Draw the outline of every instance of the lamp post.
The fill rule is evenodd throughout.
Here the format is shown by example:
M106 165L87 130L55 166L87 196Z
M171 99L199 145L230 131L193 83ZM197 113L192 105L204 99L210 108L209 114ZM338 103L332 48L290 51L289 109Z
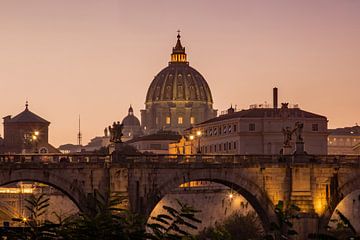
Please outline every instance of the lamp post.
M39 131L34 131L32 135L32 140L35 145L35 147L34 152L37 153L38 153L38 141Z
M190 154L193 154L193 145L194 135L190 135L189 137L190 141Z
M201 135L202 137L202 133L199 129L197 132L196 130L196 135L198 139L197 154L201 154L200 141Z

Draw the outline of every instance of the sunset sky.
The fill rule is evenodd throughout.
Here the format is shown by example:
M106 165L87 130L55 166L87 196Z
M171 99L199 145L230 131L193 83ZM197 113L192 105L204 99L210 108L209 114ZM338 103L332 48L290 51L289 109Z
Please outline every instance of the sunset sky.
M211 88L215 108L221 112L233 104L239 109L246 109L251 104L271 103L273 86L279 87L279 101L298 104L302 109L327 116L330 128L352 126L360 122L360 0L314 0L284 1L268 0L259 1L223 0L161 0L57 0L0 0L0 79L1 85L0 116L15 115L24 110L25 100L29 101L30 110L51 122L50 129L50 142L55 146L66 143L76 143L79 113L82 120L83 145L92 138L103 134L103 129L115 120L120 121L124 118L131 103L138 118L143 108L147 89L156 74L168 64L172 47L176 44L176 30L181 29L182 42L186 49L190 65L202 73Z

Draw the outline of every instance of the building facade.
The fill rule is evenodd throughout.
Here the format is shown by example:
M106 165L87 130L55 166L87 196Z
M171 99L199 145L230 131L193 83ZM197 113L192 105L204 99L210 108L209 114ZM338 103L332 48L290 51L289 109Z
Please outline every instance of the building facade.
M294 132L294 127L297 122L303 123L302 135L305 143L305 151L310 154L327 154L327 138L328 134L327 123L327 118L320 115L302 110L299 107L289 108L287 103L283 103L280 109L277 106L277 89L274 89L274 106L262 108L258 107L253 107L245 110L237 111L231 108L224 114L217 117L198 124L186 132L188 141L185 145L189 146L194 150L199 151L204 154L279 154L284 145L284 131ZM292 152L295 151L295 136L293 136L290 142Z
M4 137L2 145L0 148L2 153L58 153L59 151L54 147L48 143L48 135L50 122L42 118L29 110L28 103L26 103L24 111L14 117L10 115L3 118L4 130Z
M145 134L155 133L159 130L164 130L175 131L181 133L186 129L194 125L207 120L213 118L217 115L217 111L213 109L213 101L210 89L204 77L196 70L189 66L185 49L182 45L180 39L180 35L178 35L176 44L171 55L171 60L168 66L159 72L151 83L147 93L145 104L145 109L141 111L141 122L142 128Z
M356 125L357 126L332 129L329 130L328 143L328 153L331 154L337 155L337 154L341 155L356 154L360 154L360 126Z
M169 146L170 144L178 142L182 137L182 136L175 132L169 131L163 131L161 130L156 133L142 136L134 138L125 143L133 147L137 150L142 153L164 154L169 154Z

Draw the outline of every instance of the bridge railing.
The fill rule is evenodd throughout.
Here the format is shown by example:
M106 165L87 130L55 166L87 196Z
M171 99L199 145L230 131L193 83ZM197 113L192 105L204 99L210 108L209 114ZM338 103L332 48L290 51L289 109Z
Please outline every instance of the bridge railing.
M132 163L174 163L179 164L196 163L219 164L230 163L234 164L257 163L255 162L262 163L275 163L285 159L290 157L289 156L269 155L138 155L136 156L123 156L123 159L120 158L120 161L124 161Z
M99 163L110 162L112 156L108 155L86 154L2 154L0 157L0 163L14 163L18 164L25 163L40 163L44 164L61 163Z
M311 155L313 156L309 156L310 162L315 162L325 164L353 165L360 165L360 155Z
M4 154L0 155L0 164L9 163L17 164L28 163L55 164L59 164L66 163L70 164L75 163L102 163L100 164L116 162L134 164L141 163L158 163L181 164L201 163L208 164L240 164L273 163L279 163L283 162L294 163L296 158L294 155L215 155L150 155L121 155L119 156L111 155L89 154L80 153L76 154ZM327 164L350 165L360 166L360 155L306 155L299 158L302 161L319 164Z

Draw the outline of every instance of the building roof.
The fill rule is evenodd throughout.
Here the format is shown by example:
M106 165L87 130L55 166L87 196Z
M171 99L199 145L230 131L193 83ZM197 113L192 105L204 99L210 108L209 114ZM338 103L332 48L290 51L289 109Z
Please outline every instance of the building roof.
M8 123L37 123L50 124L50 122L42 118L29 110L28 105L28 103L26 103L25 108L25 110L14 117L7 120Z
M167 141L165 140L177 142L178 141L182 138L182 136L175 132L169 131L160 131L154 134L146 135L135 138L128 141L125 143L133 143L143 141L162 141L160 140Z
M201 125L203 124L219 122L224 120L240 118L273 118L285 116L288 117L297 118L321 118L326 119L326 117L324 116L309 112L302 110L298 108L289 108L284 108L277 109L271 108L252 108L231 113L231 112L227 114L221 115L215 118L213 118L199 124L197 125Z
M357 126L349 127L339 128L333 129L329 129L329 135L339 135L356 136L360 136L360 126L356 125Z
M132 106L130 105L128 112L128 115L122 120L122 124L125 126L140 126L140 122L139 120L134 114Z

